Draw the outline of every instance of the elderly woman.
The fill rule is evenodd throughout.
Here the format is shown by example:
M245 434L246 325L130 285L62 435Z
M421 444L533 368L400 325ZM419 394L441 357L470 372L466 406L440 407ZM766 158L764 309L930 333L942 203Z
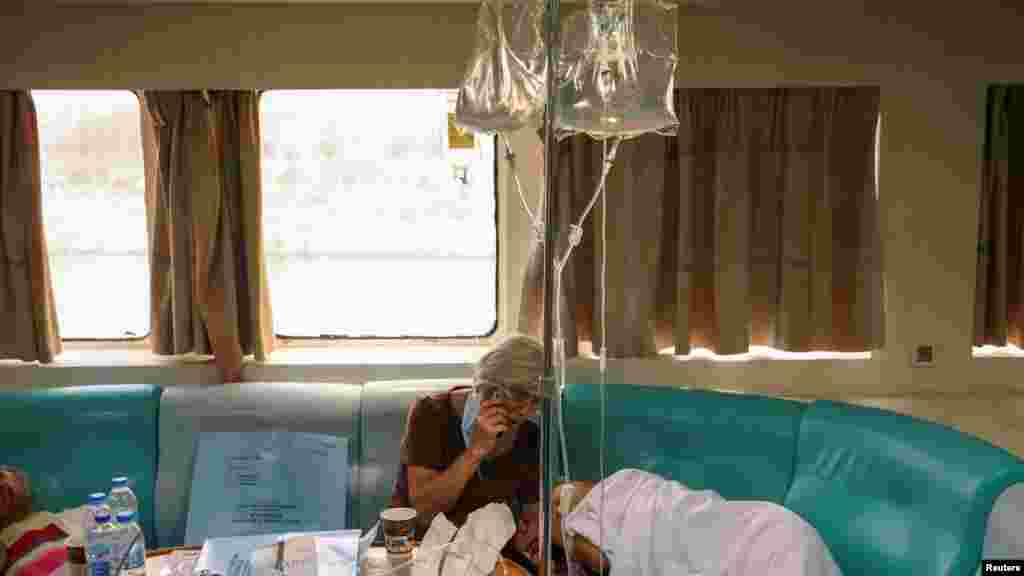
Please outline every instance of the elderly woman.
M476 369L472 387L459 387L420 399L411 405L401 446L400 469L392 497L392 505L414 507L418 513L418 536L422 537L434 516L441 512L456 525L462 525L469 513L492 502L504 502L517 511L536 509L539 498L539 427L532 420L537 413L541 378L543 374L543 348L537 341L526 336L514 335L505 339L481 358Z

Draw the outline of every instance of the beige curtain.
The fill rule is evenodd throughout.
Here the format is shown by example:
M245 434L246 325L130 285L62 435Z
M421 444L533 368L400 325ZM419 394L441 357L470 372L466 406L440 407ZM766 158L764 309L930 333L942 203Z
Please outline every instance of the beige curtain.
M857 351L881 348L883 341L882 267L875 174L875 151L880 91L872 87L766 89L698 89L678 91L675 107L681 123L677 138L648 135L622 143L608 182L607 266L608 354L612 357L644 357L672 347L678 355L700 346L721 354L744 353L753 343L790 351ZM579 341L590 341L600 350L600 203L585 226L584 242L575 250L563 276L563 327L569 356L577 354ZM561 201L558 227L563 231L580 215L597 184L603 145L579 134L560 143L557 182ZM540 246L536 244L527 269L519 329L539 335L541 324ZM564 231L556 252L563 255L566 239Z
M1024 346L1024 147L1015 147L1015 136L1024 139L1024 85L997 85L988 88L986 98L986 127L979 206L979 240L977 262L974 340L975 345Z
M144 141L147 171L147 217L151 258L152 334L153 351L159 354L214 354L226 381L238 381L243 356L252 354L262 361L273 347L272 321L262 241L262 207L258 94L250 91L233 92L145 92Z
M29 361L50 362L62 351L50 274L47 246L43 225L40 150L36 112L28 91L0 91L0 358L11 358Z

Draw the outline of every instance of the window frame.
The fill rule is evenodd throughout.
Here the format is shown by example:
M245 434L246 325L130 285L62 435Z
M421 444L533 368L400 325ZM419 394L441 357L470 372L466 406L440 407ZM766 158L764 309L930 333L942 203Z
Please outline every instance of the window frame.
M310 345L342 342L363 343L373 342L432 343L465 343L474 345L482 341L490 341L496 336L501 326L501 249L502 245L500 221L501 213L501 202L499 164L501 148L498 135L493 137L493 164L492 169L494 202L495 258L494 291L495 317L490 329L483 334L475 335L428 336L424 335L396 335L392 336L374 335L347 335L341 334L295 335L282 334L274 330L274 338L285 348L315 347ZM308 92L355 90L343 88L327 89L308 89L275 88L259 90L257 104L262 106L262 99L268 92L279 91L310 91ZM448 92L455 92L455 88L439 89ZM262 126L261 128L261 161L262 159ZM449 103L455 102L450 93ZM269 286L270 291L274 290L273 286Z
M127 92L133 95L139 108L140 139L139 144L142 155L144 184L143 194L147 193L145 187L146 160L145 147L145 137L142 125L145 120L144 100L141 95L139 90L122 88L74 89L30 89L29 94L38 117L38 108L33 93L49 92ZM98 344L102 343L117 344L129 344L133 349L148 342L152 332L152 322L148 322L148 329L144 334L135 336L113 337L68 337L60 336L62 343L79 343ZM149 239L145 238L147 264L151 264L151 256L148 251ZM54 281L54 273L47 260L51 281L51 286ZM40 153L40 171L41 175L45 173ZM57 319L58 331L60 327L60 319L58 315ZM146 315L152 314L150 309Z

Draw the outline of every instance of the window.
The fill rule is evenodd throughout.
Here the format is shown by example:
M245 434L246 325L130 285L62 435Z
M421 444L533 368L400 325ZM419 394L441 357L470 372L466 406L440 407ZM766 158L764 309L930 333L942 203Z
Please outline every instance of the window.
M144 337L150 331L149 283L140 102L130 91L33 91L40 132L44 220L61 337L65 339L120 339Z
M978 209L979 213L976 264L973 339L975 356L1020 356L1024 347L1024 238L1024 182L1017 167L1024 164L1024 149L1011 143L1024 132L1024 84L997 84L986 87L985 137L983 142Z
M470 143L456 133L449 137L448 121L455 95L448 91L270 91L261 97L261 112L264 232L275 332L284 337L470 337L490 335L496 325L497 311L495 138L475 136Z

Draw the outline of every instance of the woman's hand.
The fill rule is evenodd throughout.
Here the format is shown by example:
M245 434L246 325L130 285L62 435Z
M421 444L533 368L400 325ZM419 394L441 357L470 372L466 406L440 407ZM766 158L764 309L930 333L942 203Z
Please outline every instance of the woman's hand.
M496 448L499 435L511 428L511 419L508 409L502 401L496 400L486 400L481 403L481 409L474 426L470 443L470 449L482 457L492 454Z

